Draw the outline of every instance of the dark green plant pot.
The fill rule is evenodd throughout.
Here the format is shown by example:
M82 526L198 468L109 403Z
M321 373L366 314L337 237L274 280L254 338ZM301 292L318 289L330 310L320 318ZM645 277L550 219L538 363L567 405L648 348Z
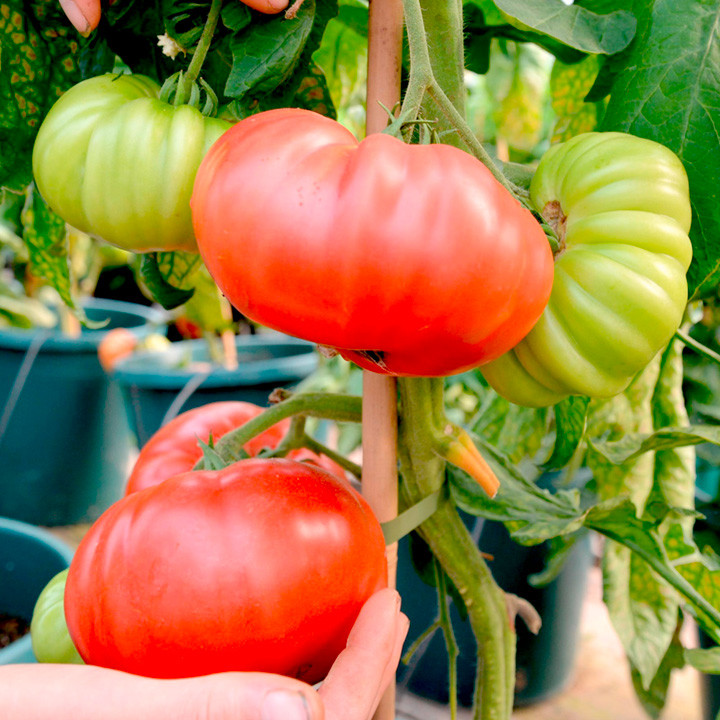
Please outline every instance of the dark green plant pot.
M113 502L121 496L134 446L118 388L110 381L98 362L97 351L99 343L111 329L124 326L141 337L156 330L163 321L162 314L149 308L111 300L88 300L85 310L91 320L110 320L104 328L92 330L84 328L78 338L65 337L60 331L0 329L0 456L2 464L0 475L0 515L39 525L63 525L93 521Z
M232 371L209 362L208 345L204 340L190 340L173 343L169 349L160 353L137 353L116 363L114 377L121 389L130 424L141 448L159 428L183 411L220 400L240 400L266 407L270 393L276 388L294 386L317 369L318 357L313 345L305 341L273 333L237 337L238 367Z
M700 680L701 686L701 691L702 709L703 713L702 720L716 720L720 711L720 675L712 675L703 673ZM712 638L703 631L699 631L699 644L701 648L708 649L717 647Z
M44 587L56 574L69 566L73 554L70 548L48 532L22 522L0 517L0 612L19 617L30 622L36 601ZM28 634L0 650L0 664L28 663L35 662L30 635Z
M578 643L581 614L592 557L588 535L581 537L571 552L557 578L542 589L528 584L528 577L544 569L548 553L547 544L530 547L521 546L514 542L502 523L465 518L483 551L494 557L489 564L496 582L506 591L527 599L542 616L543 625L537 637L529 632L520 618L517 622L517 658L515 704L520 705L539 702L560 692L571 680ZM443 635L438 630L406 666L401 665L398 674L399 686L423 697L442 703L448 703L448 663ZM398 588L403 598L403 610L409 616L411 623L407 647L433 622L437 614L436 591L422 580L415 570L410 555L408 541L406 537L400 544L399 555ZM451 618L460 653L458 657L458 702L466 706L472 706L476 663L476 643L469 623L452 603Z

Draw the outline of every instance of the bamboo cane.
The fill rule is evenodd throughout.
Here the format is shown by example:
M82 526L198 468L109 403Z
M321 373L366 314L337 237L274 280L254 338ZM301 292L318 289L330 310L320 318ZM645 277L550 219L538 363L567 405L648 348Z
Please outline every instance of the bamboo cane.
M397 455L397 393L395 379L365 371L363 379L363 468L362 491L380 521L384 522L396 517L398 508ZM370 0L367 101L367 134L382 131L388 123L388 117L384 107L393 108L400 98L400 85L402 54L403 11L401 0ZM374 720L395 720L395 686L393 682L384 695L374 716ZM387 548L389 586L394 587L396 583L397 543Z

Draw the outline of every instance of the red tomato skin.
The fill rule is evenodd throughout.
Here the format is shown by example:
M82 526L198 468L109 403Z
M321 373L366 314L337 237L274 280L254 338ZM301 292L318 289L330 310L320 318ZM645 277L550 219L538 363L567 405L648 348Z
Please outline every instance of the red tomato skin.
M228 432L241 426L262 412L263 408L248 402L236 401L218 401L182 413L157 431L141 450L131 472L126 487L126 494L130 494L159 483L175 475L192 470L203 455L198 439L207 444L211 435L215 442ZM289 429L290 422L287 418L246 443L244 448L250 456L255 456L265 448L276 448ZM306 449L292 450L288 455L291 459L301 459L312 462L343 478L345 470L325 456L319 456Z
M388 583L381 527L364 499L348 483L315 466L288 460L247 459L222 470L185 473L119 500L96 521L79 546L69 571L65 595L66 620L73 641L85 662L154 678L188 677L226 671L261 671L288 675L312 683L321 680L344 647L352 626L365 600Z
M262 412L262 408L251 403L239 401L218 401L182 413L158 430L142 448L134 465L126 487L126 495L158 483L177 474L190 471L202 456L202 450L198 438L207 444L211 434L215 442L229 431L239 427ZM289 427L289 420L284 420L250 441L245 447L248 454L255 455L266 447L275 448L286 434Z
M385 134L372 134L359 143L341 124L310 111L283 108L250 116L223 134L206 155L196 177L191 203L199 250L214 279L236 308L261 324L334 348L366 368L398 375L433 376L453 374L489 361L514 346L531 328L547 303L553 278L553 258L547 239L535 219L469 154L446 145L411 146Z

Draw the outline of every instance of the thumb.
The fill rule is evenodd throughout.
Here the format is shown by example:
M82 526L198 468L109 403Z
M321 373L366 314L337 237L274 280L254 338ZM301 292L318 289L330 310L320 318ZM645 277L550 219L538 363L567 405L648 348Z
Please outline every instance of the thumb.
M190 719L209 718L213 720L323 720L324 712L322 703L317 693L308 685L300 681L272 674L243 672L239 673L225 673L173 682L184 683L185 687L181 693L172 692L172 701L178 710L191 707Z

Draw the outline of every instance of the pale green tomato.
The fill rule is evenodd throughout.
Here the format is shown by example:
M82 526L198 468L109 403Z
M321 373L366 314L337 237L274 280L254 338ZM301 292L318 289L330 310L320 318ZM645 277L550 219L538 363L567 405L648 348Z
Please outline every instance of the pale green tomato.
M542 159L530 187L531 201L547 222L555 227L562 244L555 256L554 279L550 300L541 318L526 337L509 352L480 369L494 390L513 402L528 406L549 406L572 394L607 398L624 390L633 378L669 342L681 322L687 302L686 274L693 253L688 234L691 216L687 175L678 157L663 145L622 133L586 133L550 149Z
M158 99L160 88L152 79L138 75L104 75L83 81L66 92L49 111L38 132L33 151L33 173L40 193L53 210L72 226L126 250L141 252L156 250L197 250L192 225L189 200L198 166L211 145L232 124L223 120L205 117L196 108L186 105L175 107Z
M68 570L65 569L53 577L40 594L35 606L31 623L31 638L33 651L37 660L43 663L83 664L83 661L76 649L70 637L64 615L64 594Z

